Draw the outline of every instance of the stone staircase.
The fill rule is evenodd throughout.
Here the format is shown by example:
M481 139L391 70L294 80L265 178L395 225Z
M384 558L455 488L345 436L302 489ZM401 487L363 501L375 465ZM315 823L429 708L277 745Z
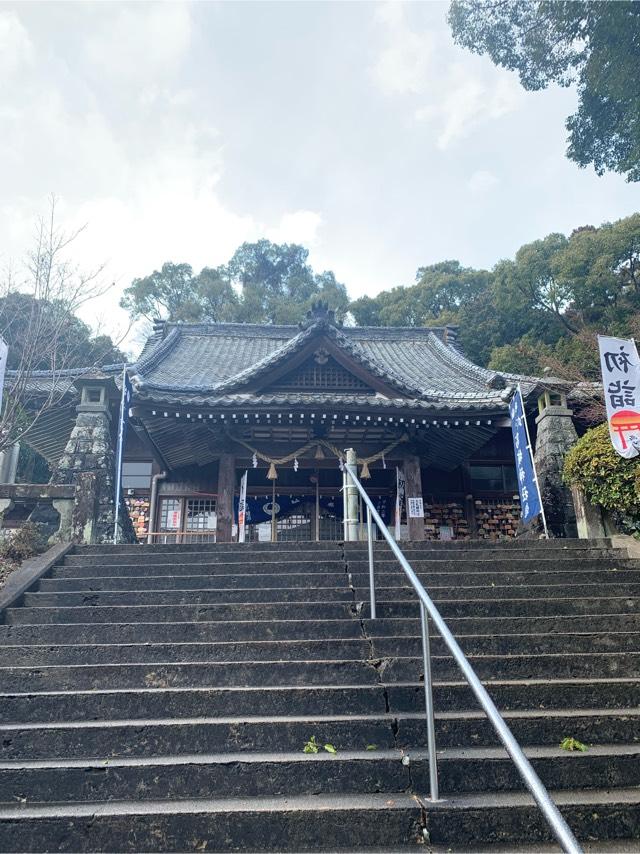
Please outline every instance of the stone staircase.
M386 544L375 544L379 619L368 619L368 568L364 544L281 544L78 547L5 613L0 629L0 851L406 851L541 851L551 841L544 823L438 637L432 643L441 803L429 803L419 618L415 599ZM602 540L522 543L413 544L405 551L570 824L589 850L640 851L640 564ZM559 742L569 735L590 746L585 753L561 751ZM302 751L314 739L319 753Z

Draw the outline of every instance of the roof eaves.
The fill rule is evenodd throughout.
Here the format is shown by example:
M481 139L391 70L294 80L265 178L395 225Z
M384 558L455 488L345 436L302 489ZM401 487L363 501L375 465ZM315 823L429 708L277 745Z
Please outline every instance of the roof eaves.
M356 406L371 410L388 409L455 411L460 412L481 410L485 411L502 412L507 410L507 403L502 397L476 395L472 396L452 395L448 398L439 400L423 400L415 398L388 398L381 396L338 394L315 394L289 393L257 394L246 393L202 394L201 390L183 391L179 394L163 393L146 387L142 392L138 392L136 396L140 403L154 404L167 407L176 406L222 407L229 406L261 407L268 406Z

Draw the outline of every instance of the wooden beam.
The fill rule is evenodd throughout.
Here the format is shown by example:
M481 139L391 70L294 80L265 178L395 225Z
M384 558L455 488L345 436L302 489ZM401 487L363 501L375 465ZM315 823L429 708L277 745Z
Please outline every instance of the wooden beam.
M414 497L422 497L422 487L420 463L420 458L414 455L410 455L405 458L404 464L406 504L408 510L408 499ZM419 541L425 539L424 524L424 518L410 518L407 512L408 535L410 541Z
M220 455L218 471L217 506L217 534L216 538L218 542L231 542L234 511L235 477L235 455L228 453Z

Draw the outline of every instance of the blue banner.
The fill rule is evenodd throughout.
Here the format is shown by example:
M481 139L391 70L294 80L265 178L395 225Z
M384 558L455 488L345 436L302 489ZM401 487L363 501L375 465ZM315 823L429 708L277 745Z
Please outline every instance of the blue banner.
M247 496L246 503L246 525L271 521L272 503L271 497L263 497ZM304 504L315 504L315 494L297 496L281 495L276 494L275 513L276 518L282 518L295 512ZM339 519L343 519L343 506L342 495L333 496L320 496L319 502L321 509L333 514ZM390 517L391 499L387 496L378 496L372 499L383 521L388 522ZM238 520L239 499L234 497L235 519Z
M122 393L119 417L118 434L115 467L115 508L114 531L114 543L117 543L118 518L119 520L121 490L122 468L122 463L127 431L129 415L129 409L133 390L125 368L122 377Z
M522 520L527 523L542 512L542 505L536 478L531 449L529 445L522 396L519 387L512 398L509 407L520 500Z

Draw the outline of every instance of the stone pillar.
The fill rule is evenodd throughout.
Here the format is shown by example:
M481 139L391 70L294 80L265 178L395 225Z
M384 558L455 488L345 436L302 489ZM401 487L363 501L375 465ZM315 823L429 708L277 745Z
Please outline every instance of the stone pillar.
M537 437L534 458L550 536L563 537L577 537L576 516L570 487L563 482L562 474L565 455L578 438L572 419L572 411L567 407L565 394L552 395L546 391L539 400L539 414L536 419Z
M8 511L12 509L14 505L14 501L9 498L2 498L0 501L0 529L3 525L4 514Z
M615 533L616 529L610 515L599 506L591 504L587 499L581 487L573 484L571 488L576 515L578 537L582 539L596 539L608 537Z
M403 466L405 478L405 503L407 510L408 539L411 541L421 541L425 539L424 522L424 516L421 518L411 518L408 511L409 507L409 498L422 497L422 486L420 462L420 458L415 455L410 455L405 458Z
M59 526L57 534L50 538L50 542L60 541L64 542L70 540L72 535L72 523L74 503L73 499L66 498L52 499L52 506L59 514Z
M113 379L100 374L91 376L84 376L76 382L80 390L81 399L77 409L76 421L62 456L52 478L52 483L73 484L77 487L72 516L72 540L79 542L112 542L114 521L115 461L114 441L111 429L110 398L118 395Z
M231 542L234 512L235 478L235 456L231 453L223 453L219 459L218 472L217 502L216 506L217 520L216 538L217 542Z
M5 484L15 484L20 450L20 443L16 442L5 450L0 453L0 483Z

